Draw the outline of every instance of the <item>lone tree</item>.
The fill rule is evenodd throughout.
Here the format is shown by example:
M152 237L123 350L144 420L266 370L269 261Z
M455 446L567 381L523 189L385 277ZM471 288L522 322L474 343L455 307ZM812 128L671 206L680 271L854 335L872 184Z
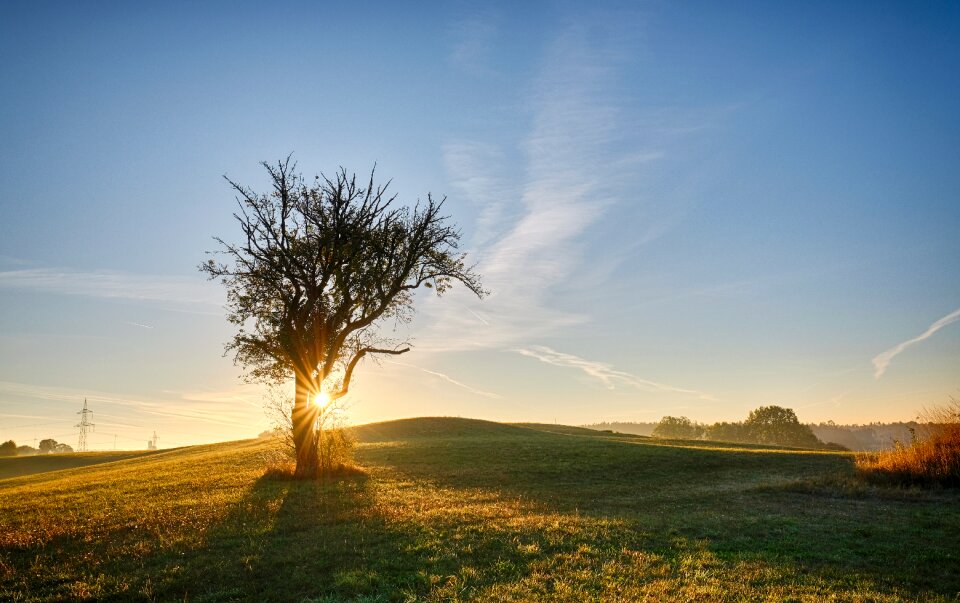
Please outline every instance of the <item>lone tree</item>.
M382 336L377 327L387 319L408 322L412 315L413 291L423 286L441 295L458 281L479 297L485 294L479 278L458 248L460 233L441 212L445 199L437 202L428 194L426 203L398 207L387 193L388 184L374 184L375 167L365 185L341 168L332 179L321 175L308 184L288 157L275 165L262 162L271 179L272 191L263 195L226 178L237 195L238 210L234 215L243 235L236 244L215 236L225 261L208 260L199 269L227 286L227 319L240 328L225 348L234 354L235 362L246 367L248 379L276 384L293 377L295 384L294 404L291 414L296 462L295 477L309 477L317 474L317 419L327 405L347 394L356 365L367 355L406 353L410 343Z

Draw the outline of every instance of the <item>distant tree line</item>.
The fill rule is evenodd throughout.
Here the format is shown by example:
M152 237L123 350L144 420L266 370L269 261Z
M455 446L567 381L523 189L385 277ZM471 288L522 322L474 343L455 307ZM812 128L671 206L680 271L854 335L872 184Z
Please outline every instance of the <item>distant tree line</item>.
M13 440L9 440L0 444L0 457L7 456L29 456L38 454L61 453L69 453L74 451L72 447L64 443L60 443L53 439L45 439L40 441L38 449L27 445L18 446Z
M918 430L922 430L923 424L915 421L905 422L858 424L841 425L830 421L809 425L814 433L823 441L840 444L852 450L865 451L880 451L894 448L898 444L909 444Z
M663 417L652 433L653 437L686 439L703 439L717 441L774 445L809 448L844 447L826 444L816 437L809 426L800 423L794 411L780 406L772 405L758 408L750 412L746 420L739 422L720 422L713 424L699 424L686 417Z
M856 451L880 451L894 448L898 443L907 444L911 442L914 434L923 428L923 424L915 421L886 423L878 422L866 424L838 424L832 421L806 424L817 439L828 444L835 444ZM688 436L672 436L710 439L720 441L742 441L743 435L742 423L721 422L712 425L704 424L696 424L704 431L698 435ZM587 428L652 437L660 422L600 422L583 426Z

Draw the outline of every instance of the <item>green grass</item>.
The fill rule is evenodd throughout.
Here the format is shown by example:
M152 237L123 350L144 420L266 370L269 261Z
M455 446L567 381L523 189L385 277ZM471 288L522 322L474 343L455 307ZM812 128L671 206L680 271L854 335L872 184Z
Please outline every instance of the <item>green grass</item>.
M0 601L103 599L218 601L439 601L472 600L521 601L947 601L960 599L960 496L953 492L878 489L855 482L852 455L652 439L616 434L593 434L551 425L509 425L460 419L418 419L357 427L358 458L368 475L326 483L279 482L262 476L269 442L249 441L187 448L78 469L0 480Z
M134 458L154 453L154 451L112 451L110 452L95 452L39 455L19 457L0 457L0 480L13 477L80 467Z

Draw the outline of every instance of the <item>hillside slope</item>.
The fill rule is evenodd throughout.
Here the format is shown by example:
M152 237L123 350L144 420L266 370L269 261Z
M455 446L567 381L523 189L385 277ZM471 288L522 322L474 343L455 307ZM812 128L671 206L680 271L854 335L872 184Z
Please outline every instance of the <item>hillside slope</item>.
M0 601L73 600L112 598L207 601L600 600L723 600L880 601L951 600L960 589L960 568L955 543L960 541L960 498L948 492L880 492L850 485L851 456L756 448L704 448L692 443L545 431L548 427L507 425L462 419L429 418L358 427L358 457L368 475L324 484L278 481L262 477L273 444L261 440L192 447L77 469L0 480Z
M45 472L55 471L111 462L128 459L156 453L153 451L147 451L122 451L37 455L18 457L0 457L0 480L8 478Z

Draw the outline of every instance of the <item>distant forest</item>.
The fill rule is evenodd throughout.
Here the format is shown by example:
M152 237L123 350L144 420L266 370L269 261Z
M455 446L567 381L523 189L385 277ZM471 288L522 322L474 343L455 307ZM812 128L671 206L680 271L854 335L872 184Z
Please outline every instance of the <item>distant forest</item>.
M906 444L911 442L913 430L916 430L922 426L916 422L876 423L860 425L841 425L830 422L815 424L807 424L817 438L826 443L835 443L854 451L877 451L892 448L896 440ZM582 426L589 429L602 430L609 430L622 433L651 436L659 422L603 422Z

